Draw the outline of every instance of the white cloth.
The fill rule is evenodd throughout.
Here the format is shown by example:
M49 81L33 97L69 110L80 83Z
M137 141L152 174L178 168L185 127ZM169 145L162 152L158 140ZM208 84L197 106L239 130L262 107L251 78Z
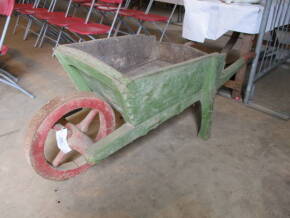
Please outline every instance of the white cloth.
M190 40L198 42L202 42L206 39L216 40L224 34L229 31L234 31L251 34L255 34L259 33L260 25L263 13L265 1L262 1L261 4L252 4L238 3L226 4L218 0L184 0L185 12L184 20L183 25L183 37ZM273 16L274 11L273 7L270 13L270 17ZM286 6L285 9L279 13L286 13ZM269 22L267 29L268 31L270 28L270 24ZM290 16L289 12L286 16ZM277 23L275 26L279 26ZM287 21L290 19L286 19Z

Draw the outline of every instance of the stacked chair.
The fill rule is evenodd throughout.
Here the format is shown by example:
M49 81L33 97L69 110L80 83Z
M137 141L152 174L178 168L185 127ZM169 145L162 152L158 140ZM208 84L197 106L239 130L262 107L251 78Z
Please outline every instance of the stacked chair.
M50 4L49 5L47 9L45 4L41 4L41 0L36 0L32 7L33 8L27 8L26 6L30 4L21 4L20 8L15 10L17 18L13 33L14 32L15 33L18 25L20 16L25 16L28 20L27 26L26 26L23 39L27 39L29 33L33 33L38 36L35 44L34 46L36 47L44 31L46 32L45 27L46 29L45 20L46 20L50 18L63 17L65 16L65 12L61 11L54 11L54 10L56 6L57 0L51 0ZM33 32L31 28L32 23L35 23L42 27L41 28L39 32ZM53 29L52 28L50 32L52 36L53 37L54 37L58 34L57 30ZM69 37L67 38L73 42L73 40Z
M174 5L169 17L157 15L158 14L149 13L153 5L154 1L155 0L150 0L146 10L144 11L129 9L128 8L130 1L131 0L128 0L125 5L125 7L120 9L119 13L120 17L119 22L115 30L115 36L118 34L121 24L125 24L128 29L129 25L125 22L125 17L129 18L139 27L136 33L136 34L140 34L142 30L148 34L150 34L150 33L144 24L147 22L151 22L161 33L160 41L162 41L164 37L166 37L165 33L177 7L177 3L175 4ZM111 5L104 5L98 2L94 4L95 8L95 10L100 11L104 17L106 17L105 13L111 13L117 10L117 6ZM165 23L165 26L162 28L157 24L160 23ZM88 3L83 3L81 5L85 6L89 6L92 4ZM130 29L130 33L132 33L131 27Z
M40 7L40 0L37 0L33 3L35 4L26 3L22 2L21 4L16 4L15 10L17 18L16 17L16 21L13 32L15 35L16 30L19 25L19 23L20 17L24 17L27 18L28 22L25 29L23 40L27 39L28 33L29 35L30 30L33 20L37 21L34 16L35 14L39 13L46 12L50 11L51 8L47 9L45 8L45 4ZM33 33L37 35L37 33L33 32Z
M167 38L165 33L171 20L177 5L174 5L169 17L157 15L158 14L149 13L155 0L150 0L147 8L145 11L129 9L130 0L125 1L121 0L70 0L67 4L66 11L55 11L56 5L58 0L53 0L47 6L39 0L35 0L34 4L28 3L17 4L16 10L17 18L14 33L18 25L20 16L24 16L28 18L28 22L25 31L23 39L27 38L29 32L33 32L31 26L33 22L39 24L40 30L36 33L37 37L34 47L41 47L45 39L49 39L55 42L55 47L60 43L74 42L95 39L99 36L106 37L116 36L119 34L139 34L143 31L148 34L150 34L145 25L148 22L153 23L161 33L160 41L162 41L164 37ZM84 7L87 11L86 17L83 18L75 16L77 10L79 10ZM97 21L91 21L93 16L91 15L96 15ZM157 23L161 23L165 24L162 29ZM134 29L131 25L132 23L136 25ZM124 31L121 27L125 27L127 31ZM72 15L70 15L70 11L73 11Z
M1 0L0 3L0 15L5 16L7 17L5 22L0 41L0 53L2 56L7 54L8 48L8 47L4 45L4 40L7 32L11 17L14 7L14 0ZM33 98L35 97L17 84L17 78L8 72L3 69L0 68L0 82L15 88L19 90L25 94Z
M95 39L96 34L97 35L105 35L110 38L115 24L120 10L122 5L122 0L98 0L104 4L116 4L118 5L113 18L111 25L106 25L99 23L91 23L89 22L93 9L95 5L95 0L94 0L90 3L90 7L85 20L82 19L77 17L72 16L68 16L68 14L72 0L70 0L69 5L67 9L65 17L52 18L47 20L48 25L55 26L57 26L61 28L58 36L56 41L56 45L58 44L61 37L61 34L66 30L71 33L75 36L81 41L85 40L85 37L91 39ZM42 37L46 37L44 33Z
M134 18L132 19L139 27L136 34L140 34L142 30L148 34L150 34L150 33L144 24L147 22L151 22L161 33L161 37L160 37L159 41L162 41L165 36L167 38L165 34L168 27L171 21L175 11L177 7L177 3L175 4L174 5L169 17L157 15L158 14L149 13L151 9L154 2L154 0L150 0L150 1L145 12L137 10L127 9L125 9L121 10L120 15L124 17ZM162 28L157 24L160 23L165 23L165 26Z

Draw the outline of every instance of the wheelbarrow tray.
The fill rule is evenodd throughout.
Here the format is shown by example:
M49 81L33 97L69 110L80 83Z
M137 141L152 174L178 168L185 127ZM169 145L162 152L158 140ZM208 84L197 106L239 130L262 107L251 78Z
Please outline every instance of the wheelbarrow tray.
M204 139L208 138L212 118L213 102L216 90L245 63L242 59L224 71L225 55L216 53L212 54L207 54L191 47L170 43L161 43L156 41L155 36L133 35L92 41L59 46L55 51L55 55L68 73L77 88L82 91L91 91L105 100L121 113L126 123L108 136L96 143L88 149L85 155L89 163L94 163L105 158L117 150L156 127L162 122L179 113L197 101L201 103L201 126L198 134Z

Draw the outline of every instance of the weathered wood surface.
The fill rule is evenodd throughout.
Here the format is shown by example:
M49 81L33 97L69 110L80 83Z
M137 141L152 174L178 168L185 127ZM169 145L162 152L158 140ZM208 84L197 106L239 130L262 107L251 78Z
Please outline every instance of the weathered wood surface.
M233 75L234 71L238 70L244 63L242 59L223 72L225 61L225 55L216 53L212 54L207 54L188 46L157 42L154 37L138 35L139 36L127 36L93 41L62 46L58 47L55 53L58 59L68 73L78 89L84 91L93 91L114 106L124 117L126 124L104 139L95 144L88 149L86 156L89 162L93 163L105 158L109 155L157 126L162 122L179 113L197 101L201 103L201 123L199 135L206 140L209 136L212 119L213 103L217 88Z

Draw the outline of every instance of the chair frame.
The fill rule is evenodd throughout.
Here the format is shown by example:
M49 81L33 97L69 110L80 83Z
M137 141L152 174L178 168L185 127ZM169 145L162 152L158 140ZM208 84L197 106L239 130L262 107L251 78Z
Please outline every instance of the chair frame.
M15 76L5 70L0 68L0 82L1 82L9 86L17 89L28 96L32 98L34 98L34 96L19 85L17 84L18 80ZM4 26L1 36L0 43L1 55L4 55L7 53L3 54L2 54L2 50L4 46L4 42L10 22L11 18L11 15L13 11L14 5L14 0L13 0L13 4L11 9L12 10L8 12L8 15L4 14L2 14L7 16Z

